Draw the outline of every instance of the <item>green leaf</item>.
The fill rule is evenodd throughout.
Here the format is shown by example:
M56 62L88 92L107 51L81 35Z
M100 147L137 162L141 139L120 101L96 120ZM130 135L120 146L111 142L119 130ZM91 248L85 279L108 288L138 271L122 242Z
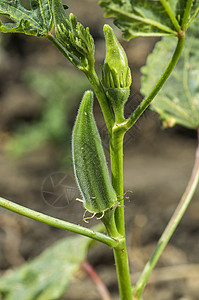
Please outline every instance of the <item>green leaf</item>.
M191 129L195 129L199 127L199 55L198 51L199 47L199 19L197 18L192 24L189 29L184 51L176 67L167 81L155 99L151 107L155 111L159 113L165 127L171 127L178 124ZM152 54L148 57L147 64L142 69L142 87L141 92L145 95L147 95L152 87L160 76L168 61L175 47L176 42L175 38L171 39L165 38L162 41L158 42Z
M53 27L53 21L51 9L52 7L52 0L30 0L30 9L27 9L22 5L20 0L0 0L0 15L4 16L13 21L14 22L8 23L2 23L0 20L0 32L8 33L6 32L17 33L15 32L24 33L29 35L42 36L47 36L49 31L51 31Z
M5 300L17 300L21 299L26 300L52 300L59 299L64 293L73 275L79 268L82 262L86 257L88 247L90 243L90 239L83 237L69 237L57 242L57 243L43 252L40 256L16 270L0 278L0 299Z
M160 1L152 0L101 0L99 3L105 11L105 17L113 17L115 18L114 22L123 32L125 39L129 40L134 37L139 36L161 36L176 35L176 31L180 31L181 27L182 20L184 15L186 5L188 1L186 0L158 0ZM193 0L193 2L189 16L189 19L196 15L196 14L199 9L199 0Z

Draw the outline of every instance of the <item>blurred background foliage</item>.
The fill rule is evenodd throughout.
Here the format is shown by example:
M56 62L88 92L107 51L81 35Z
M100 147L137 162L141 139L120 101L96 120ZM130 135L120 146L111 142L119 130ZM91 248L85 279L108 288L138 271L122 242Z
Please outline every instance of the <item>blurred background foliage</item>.
M70 143L66 143L66 141L70 141L71 137L71 114L74 115L74 111L78 104L82 94L88 86L88 83L86 79L82 74L74 72L73 73L66 69L61 69L57 68L48 70L49 71L35 69L31 68L23 71L22 78L25 85L38 96L40 97L40 111L36 118L27 123L22 121L18 123L14 133L6 148L9 154L16 156L21 155L29 151L31 151L39 147L46 142L50 142L56 144L57 146L65 148L65 152L69 146L70 148Z

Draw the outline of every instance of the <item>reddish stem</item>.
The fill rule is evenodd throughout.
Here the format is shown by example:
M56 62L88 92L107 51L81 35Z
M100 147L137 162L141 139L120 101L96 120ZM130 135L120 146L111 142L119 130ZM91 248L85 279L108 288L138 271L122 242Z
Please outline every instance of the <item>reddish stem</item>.
M81 265L81 267L91 278L96 286L97 289L102 298L102 300L111 300L111 297L109 292L107 288L92 266L87 262L89 261L84 261Z

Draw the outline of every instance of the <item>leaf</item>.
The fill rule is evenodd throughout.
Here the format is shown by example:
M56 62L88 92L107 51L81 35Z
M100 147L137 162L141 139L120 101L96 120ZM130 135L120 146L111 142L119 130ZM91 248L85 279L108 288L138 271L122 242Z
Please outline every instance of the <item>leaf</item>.
M199 17L192 24L189 29L184 51L176 67L167 81L155 99L150 108L158 113L163 121L163 125L166 127L171 127L178 124L191 129L195 129L199 127L199 55L198 51L199 47ZM141 70L143 75L142 78L142 87L141 92L145 95L147 95L152 87L157 81L170 58L176 43L176 39L174 38L169 40L165 37L162 41L158 42L152 54L148 57L147 64Z
M42 253L39 257L10 273L0 278L0 299L5 300L17 300L21 299L26 300L52 300L59 299L64 293L73 275L79 268L83 260L85 260L88 247L90 243L90 239L83 237L69 237L59 241Z
M14 22L8 23L2 23L0 20L0 31L5 33L9 32L16 33L16 32L23 33L30 35L43 36L47 36L49 31L51 31L53 27L53 21L51 9L52 5L52 0L30 0L30 9L27 9L22 5L20 0L0 0L0 15L4 16L13 21Z
M139 36L163 36L176 35L176 31L179 31L182 20L186 6L187 0L101 0L99 3L105 11L105 17L115 17L114 23L123 31L123 35L125 39L129 40L134 37ZM189 19L195 15L199 9L199 0L193 0L193 4L191 10L190 17Z

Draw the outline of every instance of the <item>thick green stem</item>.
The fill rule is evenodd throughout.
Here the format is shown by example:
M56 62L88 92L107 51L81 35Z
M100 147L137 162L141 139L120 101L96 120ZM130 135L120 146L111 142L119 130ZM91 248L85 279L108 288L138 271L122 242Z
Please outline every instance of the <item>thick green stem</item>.
M121 206L117 207L115 213L115 221L117 229L124 239L118 246L113 248L115 261L118 280L120 295L121 300L131 300L132 296L130 276L128 258L126 245L125 232L124 207L124 202L123 197L124 199L123 184L123 142L124 132L120 131L114 131L116 124L112 130L112 134L110 140L111 169L112 175L112 183L117 195L120 202Z
M162 253L169 241L179 223L183 216L191 200L198 185L199 181L199 128L198 130L198 146L197 148L195 162L191 177L189 181L186 189L175 211L163 233L159 240L157 245L150 259L147 263L138 281L134 290L134 300L140 300L145 286L149 277L157 262Z
M124 240L124 242L119 244L118 246L113 248L114 255L116 268L117 273L118 281L120 296L120 300L132 300L132 293L130 277L129 268L128 258L127 253L126 244L126 240Z
M110 140L110 150L111 164L112 184L116 192L118 199L120 202L121 206L117 207L115 214L116 225L119 233L123 236L125 235L124 218L124 204L123 177L123 145L124 133L121 131L114 132L114 128L113 126L112 134Z
M168 65L158 81L157 82L149 94L134 111L127 121L121 123L119 127L125 129L126 131L131 128L138 119L150 104L162 87L170 75L178 61L184 46L185 38L185 34L184 32L179 36L177 46L173 55Z
M0 206L19 214L35 220L49 225L52 226L85 236L90 238L101 242L107 244L110 248L114 247L118 245L118 241L115 240L103 234L84 227L79 225L78 225L58 219L44 214L30 209L22 206L0 197Z

